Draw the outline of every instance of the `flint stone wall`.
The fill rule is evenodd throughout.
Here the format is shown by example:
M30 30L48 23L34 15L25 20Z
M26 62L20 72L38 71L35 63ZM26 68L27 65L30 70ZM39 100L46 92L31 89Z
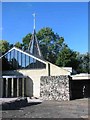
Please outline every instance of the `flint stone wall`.
M59 100L57 101L65 100L63 101L67 100L70 100L69 89L69 76L65 76L61 75L62 76L42 76L40 80L40 97L44 100Z

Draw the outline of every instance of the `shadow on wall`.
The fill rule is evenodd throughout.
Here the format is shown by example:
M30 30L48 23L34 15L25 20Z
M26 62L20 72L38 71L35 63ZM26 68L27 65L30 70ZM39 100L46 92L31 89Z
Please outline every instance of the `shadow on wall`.
M5 71L2 71L2 76L24 76L24 75L16 70L9 70Z
M25 87L26 91L26 96L28 97L32 97L33 95L33 80L29 77L27 77L26 82L26 89Z
M70 98L71 100L85 98L89 98L90 96L90 80L70 80Z

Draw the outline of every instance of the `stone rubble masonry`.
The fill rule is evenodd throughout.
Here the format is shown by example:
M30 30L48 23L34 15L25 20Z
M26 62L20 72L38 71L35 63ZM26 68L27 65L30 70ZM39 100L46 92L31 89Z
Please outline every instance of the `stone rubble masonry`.
M69 100L70 100L69 89L69 76L67 75L61 75L59 76L42 76L40 80L40 95L41 99L46 100L56 100L61 101L64 100L62 101Z

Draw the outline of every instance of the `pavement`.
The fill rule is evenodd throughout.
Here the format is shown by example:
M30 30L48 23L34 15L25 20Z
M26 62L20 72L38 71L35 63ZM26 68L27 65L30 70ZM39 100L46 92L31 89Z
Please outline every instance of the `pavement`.
M80 99L69 101L44 101L41 103L27 103L26 99L22 99L22 100L9 103L6 103L2 105L2 118L88 118L88 99L86 98L82 99Z

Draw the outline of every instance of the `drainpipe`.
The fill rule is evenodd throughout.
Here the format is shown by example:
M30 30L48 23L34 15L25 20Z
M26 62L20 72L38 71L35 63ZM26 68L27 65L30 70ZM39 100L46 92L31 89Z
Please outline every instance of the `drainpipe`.
M48 76L50 76L50 63L48 63Z

